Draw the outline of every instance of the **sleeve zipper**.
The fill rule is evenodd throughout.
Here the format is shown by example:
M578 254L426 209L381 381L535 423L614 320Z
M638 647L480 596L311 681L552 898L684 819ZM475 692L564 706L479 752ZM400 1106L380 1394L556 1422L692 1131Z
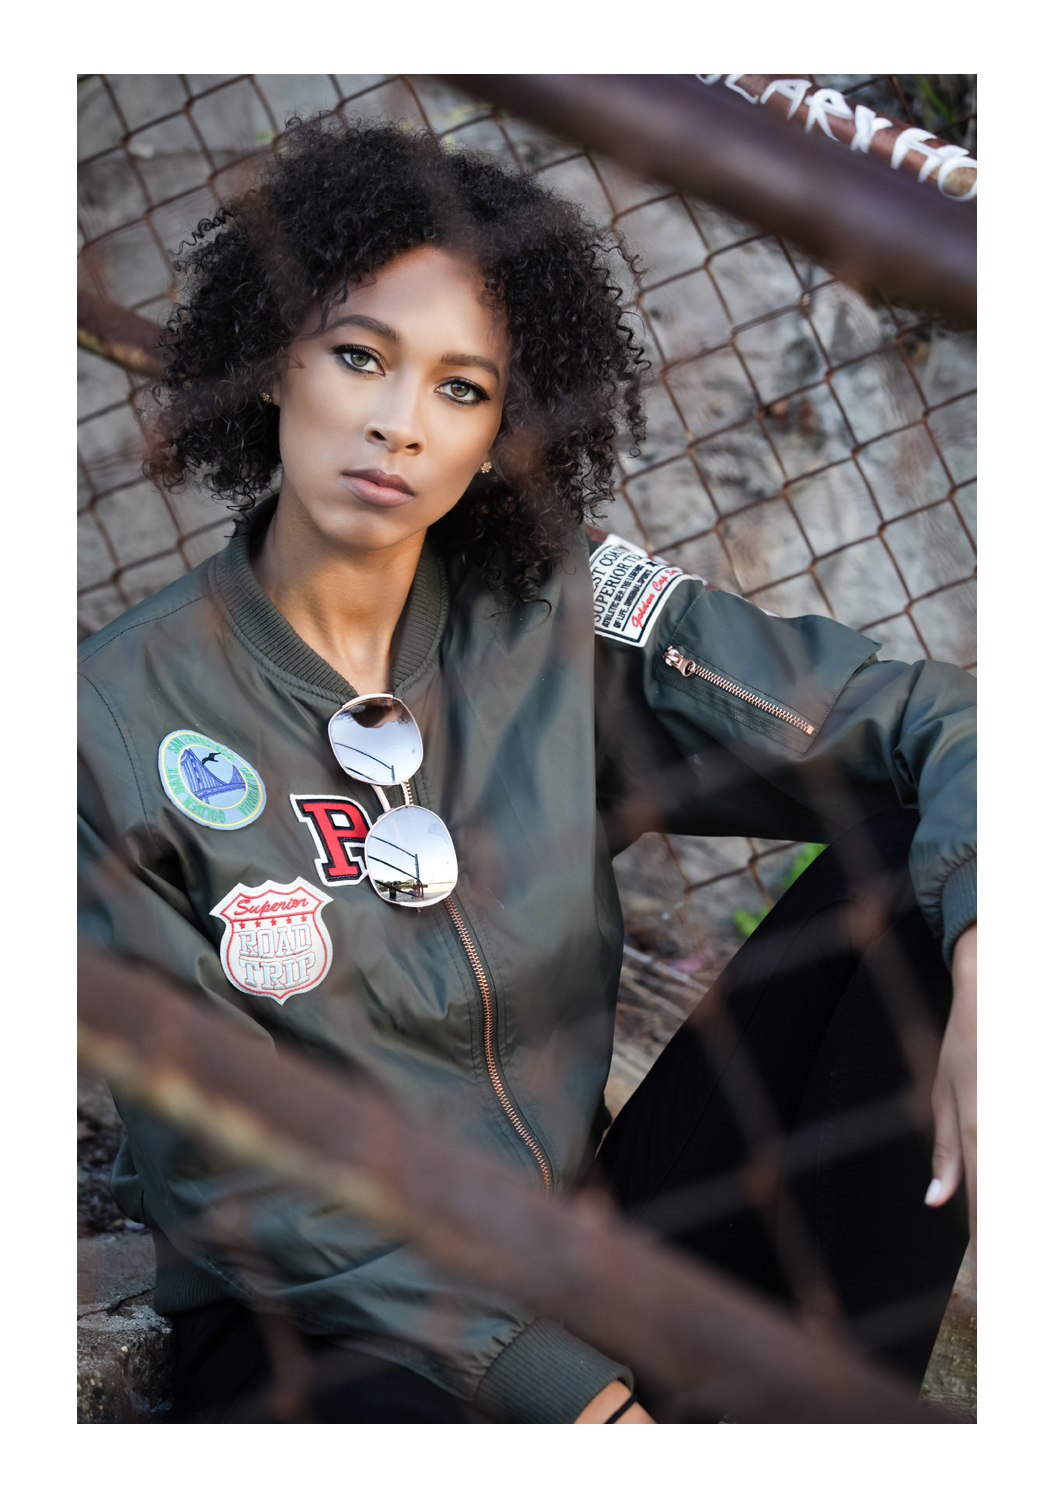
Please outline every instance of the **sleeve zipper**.
M664 663L680 672L685 678L693 675L717 686L751 705L761 709L809 735L816 733L814 726L799 716L774 703L745 690L721 675L696 663L691 659L679 653L673 646L668 646L664 656Z

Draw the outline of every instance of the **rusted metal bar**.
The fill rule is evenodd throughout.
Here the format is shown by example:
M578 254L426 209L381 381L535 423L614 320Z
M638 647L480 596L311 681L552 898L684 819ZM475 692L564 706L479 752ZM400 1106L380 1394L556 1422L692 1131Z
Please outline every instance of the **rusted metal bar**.
M450 1270L504 1292L539 1313L560 1318L580 1337L625 1361L666 1400L663 1419L732 1415L739 1421L955 1423L827 1335L811 1333L731 1281L662 1247L656 1240L627 1226L595 1196L553 1201L471 1148L447 1142L430 1126L413 1121L373 1087L281 1049L199 1005L165 979L86 947L80 957L80 1054L117 1087L225 1155L263 1167L383 1226Z
M759 227L781 235L855 286L881 289L897 303L924 309L962 324L974 324L976 281L976 216L969 206L950 202L865 153L850 154L836 141L789 128L767 110L758 110L729 90L703 88L696 77L673 75L508 75L444 75L476 99L485 99L587 147L605 153L642 178L662 182L699 197Z
M82 288L78 290L78 345L134 372L151 377L161 377L165 363L158 347L163 333L160 326L130 310L114 304Z
M926 130L900 120L888 118L830 88L817 88L801 75L761 74L695 75L703 85L728 88L751 103L758 103L810 133L814 129L854 150L874 155L923 182L933 182L945 197L968 203L977 194L977 160L961 147L944 141Z

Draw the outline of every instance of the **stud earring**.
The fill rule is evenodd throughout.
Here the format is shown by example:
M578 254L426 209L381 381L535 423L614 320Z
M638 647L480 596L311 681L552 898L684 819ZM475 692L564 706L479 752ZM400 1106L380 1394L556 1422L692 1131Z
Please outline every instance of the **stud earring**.
M490 472L492 468L492 463L487 459L481 464L480 471L482 474L486 474Z
M259 395L266 404L272 404L272 399L270 393L262 391Z

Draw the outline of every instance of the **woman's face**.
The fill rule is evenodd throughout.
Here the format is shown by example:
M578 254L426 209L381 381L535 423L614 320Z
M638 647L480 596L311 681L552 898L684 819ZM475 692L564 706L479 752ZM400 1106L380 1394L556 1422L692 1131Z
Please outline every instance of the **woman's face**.
M487 456L500 426L510 346L502 319L482 301L485 286L475 267L438 248L422 247L393 260L331 310L323 333L315 333L319 314L313 310L291 347L288 365L271 392L280 412L280 447L283 475L279 506L336 545L368 550L385 549L421 533L454 506Z

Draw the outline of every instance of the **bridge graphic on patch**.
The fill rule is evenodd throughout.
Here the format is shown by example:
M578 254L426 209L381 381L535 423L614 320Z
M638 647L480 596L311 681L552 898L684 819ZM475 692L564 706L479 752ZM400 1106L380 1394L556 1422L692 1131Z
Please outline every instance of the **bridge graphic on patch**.
M213 805L213 799L223 794L231 792L245 793L247 789L246 782L236 767L232 767L232 778L225 782L215 775L191 748L185 748L181 753L179 760L180 773L186 785L200 801Z
M266 792L258 772L236 751L197 730L175 729L161 740L158 751L158 769L163 791L169 800L193 822L214 829L235 830L253 822L265 808Z

